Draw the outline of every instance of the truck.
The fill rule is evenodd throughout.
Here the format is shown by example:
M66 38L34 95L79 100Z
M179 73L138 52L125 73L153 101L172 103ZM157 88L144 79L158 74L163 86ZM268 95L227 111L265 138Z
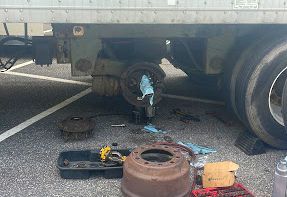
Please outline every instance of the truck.
M212 78L223 95L227 108L233 111L244 125L266 143L274 147L282 149L287 149L287 133L284 126L282 111L282 93L287 74L287 6L285 0L138 0L51 0L47 1L35 0L2 0L0 4L0 21L2 25L0 47L0 67L5 70L13 66L20 57L32 57L37 65L52 64L52 59L56 58L58 64L71 64L71 76L92 76L93 81L92 86L94 92L101 96L113 96L122 95L128 102L137 107L146 108L147 114L153 114L149 102L145 99L139 99L141 78L144 74L151 80L154 90L154 104L158 103L161 99L165 74L159 65L163 58L167 59L172 65L183 71L194 81L203 81ZM29 36L31 24L52 24L52 35ZM12 35L9 31L9 24L22 24L24 28L23 35L19 36Z

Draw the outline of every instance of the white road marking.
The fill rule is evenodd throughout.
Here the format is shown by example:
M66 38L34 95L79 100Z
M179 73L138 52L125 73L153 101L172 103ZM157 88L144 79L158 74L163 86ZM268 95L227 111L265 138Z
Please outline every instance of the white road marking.
M43 31L43 33L47 33L52 32L52 29L47 30Z
M7 71L4 72L9 72L16 69L29 65L35 63L33 61L29 61L21 64L17 64L19 65L14 66Z
M42 119L63 108L81 98L87 95L92 92L92 89L90 88L87 89L75 95L60 103L33 117L18 125L13 128L8 130L0 135L0 142L1 142L19 132L33 124Z
M10 72L4 72L0 73L0 74L4 74L20 76L32 78L44 80L60 82L65 83L81 85L89 86L93 85L91 83L78 81L65 79L51 77L38 75L22 73L17 72L13 72L9 71Z

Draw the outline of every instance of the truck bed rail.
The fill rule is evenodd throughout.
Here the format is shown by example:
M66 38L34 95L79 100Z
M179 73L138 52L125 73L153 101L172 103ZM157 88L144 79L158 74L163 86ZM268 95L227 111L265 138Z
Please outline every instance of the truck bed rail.
M72 0L51 0L47 1L39 0L1 0L0 5L0 22L11 23L19 22L28 23L83 23L106 24L282 24L287 23L286 0Z

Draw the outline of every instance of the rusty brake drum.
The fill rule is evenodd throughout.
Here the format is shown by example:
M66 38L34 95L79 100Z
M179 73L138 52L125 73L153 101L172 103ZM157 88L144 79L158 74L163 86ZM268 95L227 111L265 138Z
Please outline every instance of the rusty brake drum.
M123 178L121 184L121 189L124 195L130 197L185 197L189 196L191 188L190 171L190 166L188 162L181 153L179 149L164 145L152 145L148 146L141 146L135 149L127 158L124 164L123 173Z
M142 96L142 94L140 90L140 85L141 79L143 75L146 75L150 77L153 84L154 90L154 104L156 104L161 100L161 96L163 88L163 84L165 76L166 76L163 70L157 65L153 63L143 62L141 63L137 63L127 68L121 75L121 79L120 84L123 97L131 104L135 106L141 107L145 107L149 106L149 102L147 96L146 98L142 100L137 100L139 99L137 98Z

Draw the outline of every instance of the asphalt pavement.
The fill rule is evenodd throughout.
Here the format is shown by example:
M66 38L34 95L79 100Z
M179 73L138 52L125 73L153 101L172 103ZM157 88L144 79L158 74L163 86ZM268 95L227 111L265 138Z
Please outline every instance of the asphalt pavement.
M81 149L96 149L114 142L118 143L120 148L132 148L147 143L151 143L161 139L162 135L146 133L142 131L143 125L135 125L129 121L130 106L121 98L100 98L91 93L46 116L27 127L17 127L28 120L83 91L87 89L88 85L81 85L73 82L76 81L91 82L91 78L74 78L70 76L70 66L53 64L49 67L42 67L32 64L13 70L16 74L0 74L0 136L8 131L15 131L15 126L20 130L6 139L0 140L0 197L34 196L121 196L120 187L120 179L106 179L98 177L93 177L87 180L65 180L60 177L56 164L58 156L61 151ZM237 181L244 185L257 196L271 196L274 172L277 161L285 156L286 151L277 150L269 147L266 154L254 156L248 156L234 146L234 142L240 132L244 131L244 127L236 119L232 119L232 125L226 125L214 117L206 114L206 112L214 111L219 112L224 116L229 116L223 107L209 104L168 99L164 99L158 106L157 115L154 121L155 125L167 131L166 135L177 141L190 142L214 148L218 151L207 156L207 162L225 161L230 160L240 165L237 175ZM65 118L72 115L93 116L96 122L93 137L85 140L64 142L58 128L58 123ZM167 93L179 94L187 96L198 94L198 87L192 86L186 74L166 63L162 66L167 73L166 86ZM174 115L170 113L175 107L189 113L199 115L200 122L183 123ZM17 73L23 73L40 76L40 79L17 75ZM126 124L126 128L115 128L110 126L114 124ZM119 114L108 116L96 116L99 114ZM67 81L58 81L53 78L67 79ZM18 65L28 60L24 60L17 63ZM215 94L210 90L209 95Z

